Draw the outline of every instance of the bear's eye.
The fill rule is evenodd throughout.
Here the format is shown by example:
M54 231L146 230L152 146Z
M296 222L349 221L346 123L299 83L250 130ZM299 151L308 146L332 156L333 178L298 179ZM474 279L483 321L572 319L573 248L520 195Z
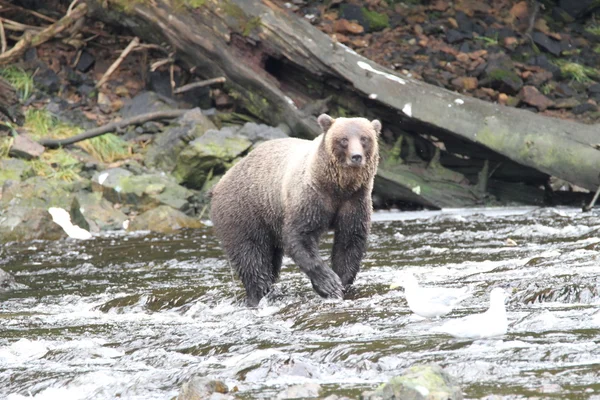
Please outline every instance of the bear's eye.
M363 145L369 142L369 138L365 136L362 136L360 139L360 140Z
M343 138L340 140L340 144L344 147L346 147L348 144L348 140L347 138Z

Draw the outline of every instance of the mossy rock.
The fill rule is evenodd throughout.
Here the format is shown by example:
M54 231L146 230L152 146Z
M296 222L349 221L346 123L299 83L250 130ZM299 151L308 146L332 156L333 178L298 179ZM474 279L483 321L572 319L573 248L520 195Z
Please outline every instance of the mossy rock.
M92 180L92 187L94 191L102 193L104 198L111 202L130 205L136 211L143 212L162 205L166 205L182 211L190 209L189 199L193 197L195 193L178 184L172 177L164 174L150 174L134 175L129 171L118 168L108 170L96 173Z
M32 207L17 205L12 205L0 211L0 243L15 241L19 242L37 240L57 240L68 237L63 229L57 224L53 222L52 217L46 208L38 207Z
M28 163L23 160L19 159L11 158L6 159L0 159L0 191L5 181L9 180L20 181L24 178L26 178L33 175L33 172L31 168Z
M233 160L243 155L249 150L252 145L252 141L246 137L240 135L236 133L238 129L233 127L226 127L219 131L213 130L209 130L201 137L189 143L187 147L179 154L173 174L177 182L191 188L201 190L213 175L223 173L229 166Z
M368 31L373 32L382 30L389 27L389 16L385 14L376 12L377 11L371 11L366 8L363 8L362 11L365 17L369 24Z
M46 209L53 206L65 208L70 205L76 191L89 187L89 181L69 182L37 176L29 178L22 182L16 182L4 185L0 202L0 208L10 205L19 205L25 207L38 207Z
M180 211L168 206L159 206L159 207L149 210L138 216L130 223L128 230L133 231L142 230L146 230L163 233L171 233L181 229L190 228L199 228L203 226L202 222L195 218L186 215Z
M123 229L123 223L127 220L127 216L122 212L114 207L114 204L102 197L102 193L98 192L78 192L74 197L71 207L71 217L73 224L77 225L91 232L97 232Z
M216 127L210 119L202 114L201 110L197 108L187 112L173 124L169 126L166 130L156 135L152 144L147 150L144 161L147 166L170 172L175 168L177 158L180 152L192 141L202 136L208 130L216 130Z
M412 400L458 400L463 399L462 391L453 377L436 364L426 364L413 366L407 369L402 375L394 377L373 392L363 393L362 398L372 400L378 399L387 400L395 399Z

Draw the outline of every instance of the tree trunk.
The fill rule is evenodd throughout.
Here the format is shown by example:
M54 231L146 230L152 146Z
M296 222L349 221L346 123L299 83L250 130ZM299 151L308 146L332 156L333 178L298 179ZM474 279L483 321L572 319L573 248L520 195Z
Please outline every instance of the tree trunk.
M227 80L225 87L249 113L272 125L286 123L297 136L312 137L320 133L314 117L327 110L334 116L355 115L382 119L385 139L391 147L384 154L376 186L387 195L434 207L467 206L481 204L488 179L496 179L510 170L523 172L510 175L507 181L520 181L540 186L551 174L592 191L597 188L600 169L600 154L596 147L599 127L545 117L526 111L489 103L404 77L361 56L345 46L334 41L304 20L280 8L269 0L206 0L197 7L178 7L163 0L134 3L126 13L116 7L102 8L100 0L87 0L94 15L106 21L130 27L143 40L159 43L167 41L184 61L203 79L224 76ZM487 166L490 174L453 168L451 164L460 164L452 154L459 154L458 160L474 160L472 165ZM109 4L123 2L113 0Z

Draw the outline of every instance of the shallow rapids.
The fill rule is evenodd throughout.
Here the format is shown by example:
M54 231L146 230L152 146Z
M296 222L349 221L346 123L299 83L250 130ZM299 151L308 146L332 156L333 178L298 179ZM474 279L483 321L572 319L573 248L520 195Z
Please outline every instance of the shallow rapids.
M241 398L272 398L288 384L311 382L320 383L327 393L344 394L354 398L416 363L438 362L459 380L467 398L481 398L491 394L522 398L534 396L567 399L586 399L600 394L600 218L598 212L583 214L579 210L526 208L432 212L375 213L368 253L354 288L345 301L322 300L312 290L308 280L287 257L277 286L258 309L247 309L242 302L243 289L232 273L210 228L165 237L143 233L110 235L89 240L0 245L0 266L29 288L0 295L0 399L172 399L184 380L195 373L223 380L230 388L237 387ZM451 314L439 320L425 320L410 313L401 290L389 290L390 284L405 270L413 272L424 286L475 286L475 295L459 305ZM511 294L507 302L509 325L507 336L490 340L459 340L429 331L448 319L483 311L488 308L489 292L500 285ZM326 236L321 255L328 257L333 235Z

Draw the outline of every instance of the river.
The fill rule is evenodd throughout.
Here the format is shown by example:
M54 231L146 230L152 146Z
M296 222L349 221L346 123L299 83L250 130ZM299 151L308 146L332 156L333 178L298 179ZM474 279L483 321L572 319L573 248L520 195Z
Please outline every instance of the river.
M600 394L600 265L600 216L573 209L506 208L409 212L376 212L369 241L369 250L351 296L343 301L323 300L314 293L307 278L285 257L280 282L258 309L247 309L242 303L243 288L233 275L210 228L168 236L144 233L106 235L87 241L38 242L0 246L0 266L29 288L0 295L0 399L170 399L177 395L181 383L194 373L217 378L238 389L239 398L272 398L288 384L311 382L322 384L324 394L335 393L357 398L361 392L374 387L416 363L437 362L458 379L467 398L481 398L494 393L513 399L533 397L586 400ZM401 289L388 289L401 271L412 271L426 285L454 287L474 285L475 294L442 320L425 320L410 313ZM430 332L445 320L486 310L491 287L507 287L508 334L498 339L469 341ZM328 256L332 235L324 237L321 255Z

